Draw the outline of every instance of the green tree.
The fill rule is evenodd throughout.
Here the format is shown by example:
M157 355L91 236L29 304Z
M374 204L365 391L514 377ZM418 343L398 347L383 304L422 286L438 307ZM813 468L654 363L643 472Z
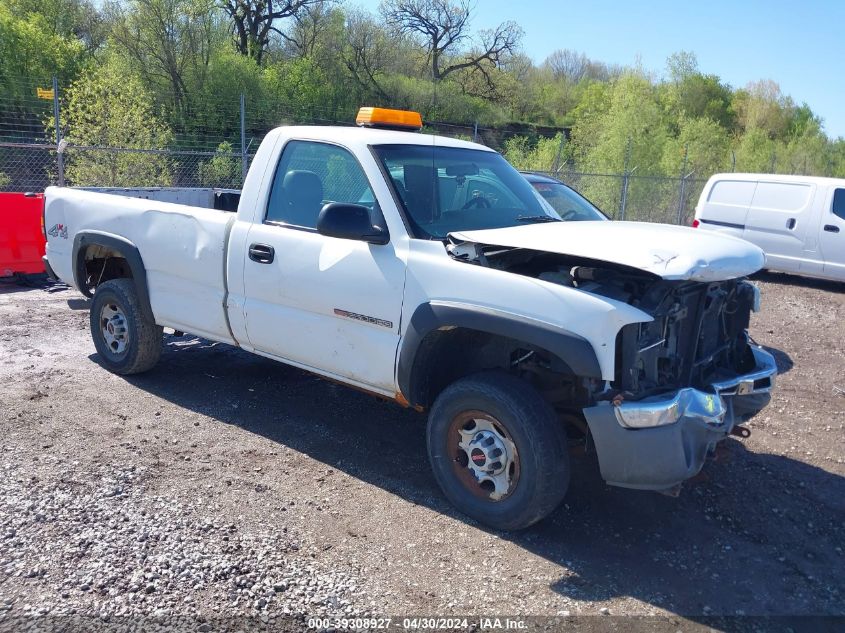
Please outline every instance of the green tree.
M827 150L827 157L825 169L820 174L828 176L845 177L845 139L840 137L829 144Z
M646 76L631 71L610 83L607 102L580 108L583 118L577 120L572 131L573 143L578 166L585 171L612 174L622 173L626 166L630 169L636 168L641 175L659 173L659 167L668 135L663 113L657 101L654 87ZM610 209L617 203L619 195L619 183L612 179L593 180L586 195L596 201L601 207Z
M566 147L563 138L563 133L559 133L553 137L537 139L536 143L532 144L528 138L524 136L512 137L505 141L503 154L510 163L521 170L550 171L561 165L566 158L562 149Z
M67 102L62 114L69 131L66 137L68 145L145 150L164 150L172 139L172 133L153 109L151 97L139 79L107 63L91 71L85 72L67 91ZM75 185L102 186L164 186L172 183L171 164L165 155L145 151L131 152L113 152L94 149L72 149L67 152L66 175L69 181Z
M298 58L267 68L265 73L269 86L269 92L281 105L278 124L283 121L291 123L301 122L331 121L339 115L332 106L338 101L333 84L322 68L309 58Z
M580 164L584 161L587 153L597 142L601 132L601 127L611 107L612 89L611 84L602 82L592 82L585 89L578 104L573 111L575 122L572 133L578 137L574 144L576 148L576 157Z
M3 0L12 13L20 18L28 18L37 14L41 19L41 24L49 34L71 41L80 41L89 54L93 54L104 45L107 34L107 25L103 15L91 0Z
M751 83L743 90L739 90L734 93L732 100L732 109L736 112L738 123L745 132L754 129L762 130L772 139L783 137L788 130L794 107L792 100L781 92L780 86L770 79Z
M768 173L777 169L777 143L771 138L766 130L760 127L754 127L742 135L736 148L736 170L742 172L753 172Z
M61 82L75 76L81 66L84 56L84 46L81 41L54 33L46 17L37 13L17 14L5 4L0 3L0 75L0 90L6 103L12 102L18 104L33 100L35 96L34 83L48 87L50 78L55 75Z
M708 118L719 124L727 131L734 130L736 123L736 116L731 106L732 93L729 87L721 83L716 75L693 74L685 77L677 83L667 84L664 88L667 109L673 119L678 124L682 118Z
M805 103L802 107L796 109L796 117L790 127L791 131L785 144L782 157L779 161L781 170L787 171L798 174L827 174L830 160L829 141L822 131L821 121L813 115Z
M669 135L664 113L658 101L656 89L648 77L641 72L631 71L612 81L606 91L594 88L585 95L586 100L576 108L576 114L580 115L572 129L575 162L581 170L603 174L618 174L624 171L636 169L637 175L655 175L661 173L660 164ZM615 177L598 177L587 180L582 192L608 213L614 213L619 206L622 193L622 180ZM658 192L653 182L645 180L632 180L627 193L627 218L654 219L651 215Z
M693 172L695 178L703 178L729 168L730 139L725 129L716 122L707 118L681 119L679 136L669 139L666 143L661 163L662 171L668 176L685 176Z
M216 154L210 160L200 163L198 170L200 183L205 186L212 187L236 187L241 184L242 174L242 163L240 155L234 155L231 143L224 141L218 145Z
M160 101L169 102L176 117L188 118L191 95L203 85L216 34L217 14L213 0L128 0L124 3L110 4L111 34L114 52L129 63L133 72L143 79L148 89L155 90Z
M212 131L217 137L229 137L239 133L240 111L240 95L245 94L247 110L253 125L268 126L274 123L271 119L272 106L277 98L272 96L266 70L261 68L253 59L241 55L226 46L212 51L203 82L191 91L188 116L181 120L177 119L179 132L201 141Z

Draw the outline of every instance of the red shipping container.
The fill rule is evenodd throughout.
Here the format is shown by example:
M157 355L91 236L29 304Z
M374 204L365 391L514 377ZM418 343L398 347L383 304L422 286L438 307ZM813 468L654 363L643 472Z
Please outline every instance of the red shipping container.
M31 274L44 272L42 257L45 252L45 240L42 232L41 221L44 202L42 194L0 193L0 277L7 277L17 273Z

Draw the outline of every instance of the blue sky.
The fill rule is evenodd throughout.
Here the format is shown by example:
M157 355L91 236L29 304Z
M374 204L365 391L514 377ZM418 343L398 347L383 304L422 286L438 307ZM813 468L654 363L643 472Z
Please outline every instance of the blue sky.
M845 3L838 0L770 1L714 0L687 3L658 0L645 1L477 0L473 28L488 28L506 20L515 20L525 31L523 49L538 63L557 48L575 49L596 60L614 64L631 65L640 60L646 70L663 73L667 56L680 50L695 52L702 72L717 75L736 88L758 79L772 79L798 103L805 102L823 119L826 132L832 137L845 136ZM380 0L348 0L348 2L375 11Z

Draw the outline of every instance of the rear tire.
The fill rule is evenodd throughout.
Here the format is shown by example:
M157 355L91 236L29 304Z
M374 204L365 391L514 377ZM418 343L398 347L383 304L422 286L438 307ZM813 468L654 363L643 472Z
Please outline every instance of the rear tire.
M144 372L156 365L161 354L163 334L162 328L144 317L134 283L131 279L121 278L107 281L99 285L95 292L90 312L90 327L93 340L102 363L106 368L116 374L127 375Z
M559 505L568 488L570 470L567 437L562 424L551 407L530 384L513 376L499 372L485 372L460 379L445 389L437 398L430 412L427 430L428 453L435 477L447 498L462 512L494 529L516 530L528 527L547 516Z

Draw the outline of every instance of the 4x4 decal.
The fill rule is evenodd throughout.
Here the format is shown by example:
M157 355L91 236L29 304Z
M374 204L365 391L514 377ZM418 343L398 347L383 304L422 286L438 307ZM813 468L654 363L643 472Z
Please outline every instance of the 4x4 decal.
M61 224L54 224L47 232L47 234L54 237L60 237L65 240L68 239L68 229L67 225Z

